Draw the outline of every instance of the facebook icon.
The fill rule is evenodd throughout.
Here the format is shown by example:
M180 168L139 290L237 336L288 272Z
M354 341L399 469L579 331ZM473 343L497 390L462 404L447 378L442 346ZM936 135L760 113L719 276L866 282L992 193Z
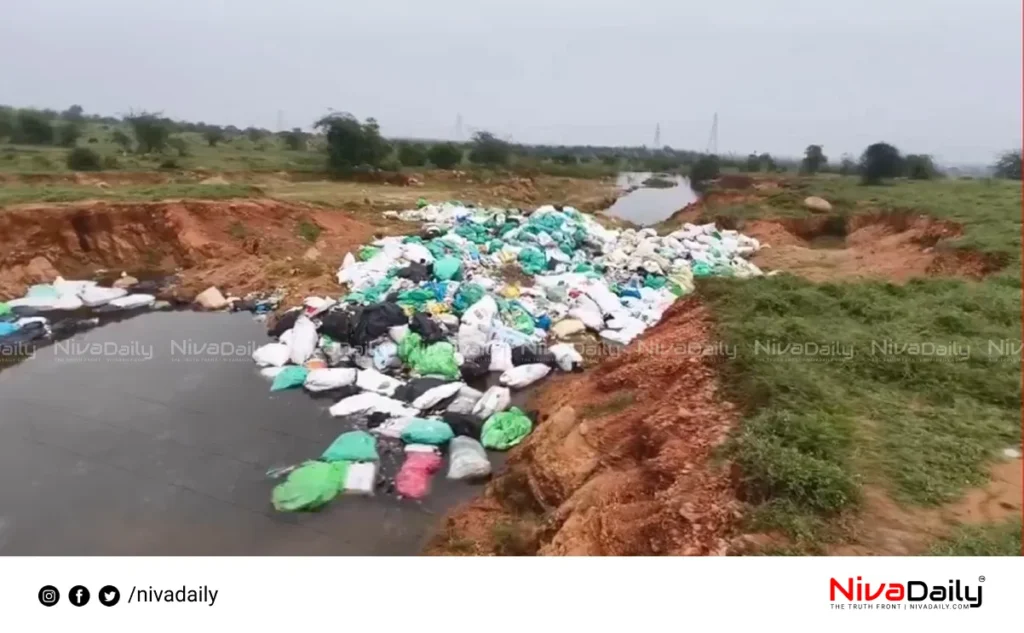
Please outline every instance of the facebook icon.
M75 606L81 607L88 603L90 599L90 592L86 587L80 585L72 587L69 593L69 601Z

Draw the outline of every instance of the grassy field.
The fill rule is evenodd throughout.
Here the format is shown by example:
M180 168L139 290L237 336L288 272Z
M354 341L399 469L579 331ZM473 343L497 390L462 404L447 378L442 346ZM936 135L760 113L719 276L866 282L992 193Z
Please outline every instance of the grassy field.
M130 201L146 201L187 198L202 199L222 199L259 196L262 192L259 188L242 184L215 185L189 184L132 185L121 186L104 189L90 185L34 185L8 184L0 186L0 207L34 203L60 203L87 200Z
M1011 255L1010 266L982 282L953 279L919 279L902 286L880 281L817 284L785 274L752 282L710 278L698 287L714 309L722 339L740 353L724 367L732 397L746 408L745 418L731 445L732 455L743 469L744 485L755 510L750 515L752 530L782 530L795 540L798 551L815 551L829 540L842 540L843 518L858 511L864 486L880 487L901 505L932 506L952 501L970 487L984 485L988 468L1002 448L1021 445L1020 333L1021 329L1020 230L1020 183L980 181L904 182L887 186L863 187L851 179L822 178L804 181L798 193L784 192L762 204L715 208L712 214L745 217L801 214L792 199L817 194L836 202L840 212L851 213L870 208L909 209L963 223L965 232L955 245ZM770 345L815 344L827 353L798 352ZM948 354L932 353L926 342L942 347Z

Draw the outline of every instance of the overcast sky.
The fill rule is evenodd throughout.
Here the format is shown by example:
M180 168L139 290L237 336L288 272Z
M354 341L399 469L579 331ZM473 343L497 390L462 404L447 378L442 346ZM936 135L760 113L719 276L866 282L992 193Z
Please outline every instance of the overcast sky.
M997 151L1021 145L1021 3L1017 0L858 0L850 3L815 0L628 0L378 0L372 3L343 0L0 0L0 104L62 108L78 102L89 112L123 113L132 108L158 110L174 118L277 129L280 111L285 127L307 126L330 108L378 118L385 135L454 138L457 114L462 114L464 136L481 127L523 142L563 144L653 144L655 124L660 123L662 145L704 150L715 111L719 114L718 145L720 152L764 151L797 156L808 143L820 143L833 159L882 139L907 152L923 152L951 162L990 162Z

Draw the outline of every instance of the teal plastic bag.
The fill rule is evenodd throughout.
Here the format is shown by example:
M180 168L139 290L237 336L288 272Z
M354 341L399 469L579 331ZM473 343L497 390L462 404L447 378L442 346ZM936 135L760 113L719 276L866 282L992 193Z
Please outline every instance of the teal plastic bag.
M692 264L692 271L694 277L706 277L711 276L712 270L710 266L702 262L696 262Z
M39 298L54 299L60 295L53 286L49 284L39 284L29 287L25 297L32 298Z
M328 462L349 461L357 462L366 461L375 461L379 459L376 449L376 439L367 432L358 430L344 433L338 436L324 452L320 459Z
M405 291L399 293L397 302L400 306L413 308L417 311L423 311L427 302L435 299L435 294L431 289L423 288L417 288Z
M287 366L282 369L274 378L270 391L274 392L302 386L305 380L309 370L304 367L298 366Z
M541 251L533 247L528 247L521 250L518 256L518 260L524 272L533 275L537 275L545 270L547 264L545 256Z
M657 290L662 288L666 286L667 280L665 277L657 275L650 275L646 277L644 283L644 287L651 288Z
M445 444L453 438L454 434L450 426L443 421L434 419L414 418L402 432L401 439L407 443L438 445Z
M466 283L459 286L454 298L452 306L453 312L459 316L463 313L484 296L485 290L477 284L471 283Z
M332 500L343 489L348 469L348 462L327 463L315 461L308 461L288 475L286 481L276 486L273 490L271 500L275 509L283 512L309 510L315 510Z
M481 442L485 447L497 450L506 450L520 443L532 431L532 423L523 411L516 407L512 407L506 411L493 414L484 424L481 431Z
M455 257L447 256L435 261L433 268L433 272L435 277L439 280L446 281L459 278L462 264L461 260Z

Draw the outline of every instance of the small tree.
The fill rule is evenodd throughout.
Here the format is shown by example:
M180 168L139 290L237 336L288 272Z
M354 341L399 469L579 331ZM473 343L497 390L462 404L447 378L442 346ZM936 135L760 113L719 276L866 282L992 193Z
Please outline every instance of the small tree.
M185 157L189 156L188 144L186 140L180 137L175 137L168 140L168 145L176 151L179 157Z
M904 162L905 173L908 178L916 180L927 180L935 178L939 175L939 171L935 166L930 155L918 155L910 154L905 157Z
M809 145L805 151L805 156L801 164L801 172L808 174L814 174L819 172L827 163L828 159L823 153L823 149L821 145Z
M287 149L295 151L301 150L306 148L306 139L305 135L300 128L293 128L290 132L286 132L282 136L285 145Z
M324 131L327 143L328 168L335 173L344 173L362 166L379 167L391 151L390 145L380 136L379 126L374 118L368 118L364 124L348 113L333 113L316 122L315 127Z
M66 159L66 164L68 168L74 171L92 171L101 170L102 162L100 155L92 149L83 147L78 147L68 152Z
M691 165L689 172L689 178L692 186L697 186L702 185L718 177L720 173L720 162L718 156L711 154L701 156L698 160Z
M61 125L57 128L57 139L59 144L63 147L73 147L82 134L81 127L76 123L72 122L68 122Z
M111 137L113 142L121 147L123 152L130 152L132 149L133 142L132 138L120 129L115 129Z
M398 149L398 159L403 166L418 167L423 166L427 161L427 150L422 144L414 143L402 143Z
M745 167L745 171L750 172L759 172L761 168L761 163L757 154L756 153L752 153L747 156Z
M863 153L860 162L860 171L863 184L880 184L884 179L898 177L903 173L903 159L898 149L887 143L881 142L870 145Z
M1022 152L1019 150L1006 152L1000 156L993 168L996 177L1006 179L1021 180L1022 176Z
M758 160L761 166L762 170L769 172L774 172L777 170L777 166L772 156L768 153L763 153L758 156Z
M473 163L492 166L499 166L508 164L511 154L511 146L488 131L475 133L469 155L469 160Z
M844 153L839 168L839 173L842 175L853 175L857 173L858 169L857 164L850 155Z
M39 111L29 110L20 110L17 114L13 139L15 143L38 145L46 145L53 144L55 134L49 118Z
M223 131L221 128L214 126L208 126L203 132L203 136L209 147L215 147L220 142L224 140L225 136Z
M83 119L84 110L81 106L76 104L71 106L61 114L61 118L68 121L82 121Z
M158 113L143 113L129 115L126 119L132 128L137 142L137 150L139 154L157 153L161 152L166 148L170 134L170 130L165 120L160 117Z
M251 142L256 143L260 141L265 135L265 132L261 129L253 127L250 127L245 130L245 135Z
M427 153L427 158L431 164L440 169L450 169L461 163L463 155L462 149L452 143L439 143L430 147Z

